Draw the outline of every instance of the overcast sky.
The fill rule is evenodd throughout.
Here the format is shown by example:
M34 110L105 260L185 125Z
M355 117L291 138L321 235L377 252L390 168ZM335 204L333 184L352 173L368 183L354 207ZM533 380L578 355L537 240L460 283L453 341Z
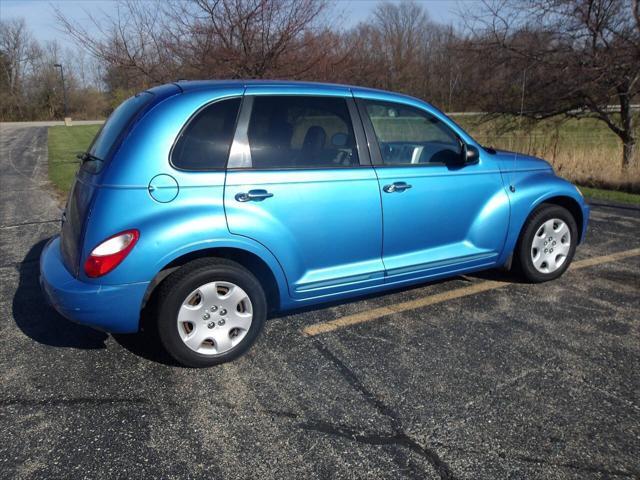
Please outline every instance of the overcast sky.
M86 10L94 14L102 11L108 14L115 12L115 1L99 0L0 0L0 18L5 19L21 17L25 19L30 30L37 39L43 41L58 39L66 48L72 46L66 36L58 30L52 11L52 5L57 5L66 16L79 23L86 21ZM338 16L345 21L343 27L348 28L365 19L375 7L377 0L336 0L332 8L345 14ZM441 23L459 23L455 12L460 0L423 0L419 2L423 4L432 19ZM149 0L150 4L154 4L154 0Z

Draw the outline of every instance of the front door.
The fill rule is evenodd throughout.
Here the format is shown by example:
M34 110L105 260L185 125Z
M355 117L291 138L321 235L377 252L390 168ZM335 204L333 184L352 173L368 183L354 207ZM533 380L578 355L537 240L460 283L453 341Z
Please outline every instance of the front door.
M497 164L486 154L482 154L476 163L461 165L460 160L463 154L463 144L460 137L438 112L431 113L419 106L371 98L358 100L371 140L372 152L381 190L384 223L383 244L383 258L388 283L411 278L431 277L443 273L462 271L494 265L503 248L509 221L509 202Z
M231 233L249 237L261 243L273 253L285 271L291 296L298 299L335 295L383 283L384 270L381 258L382 238L382 218L377 178L370 163L366 145L360 144L363 134L361 124L352 122L352 116L358 116L349 89L316 90L312 96L294 87L284 88L253 86L246 91L227 171L224 200L228 225Z

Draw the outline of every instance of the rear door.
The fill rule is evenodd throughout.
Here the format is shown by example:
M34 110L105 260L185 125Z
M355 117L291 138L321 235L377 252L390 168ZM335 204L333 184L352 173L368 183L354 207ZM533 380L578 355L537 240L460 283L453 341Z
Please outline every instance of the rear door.
M379 178L384 220L383 253L387 283L485 267L494 265L503 248L509 222L509 202L498 166L490 156L481 154L478 162L471 164L460 164L463 153L461 136L441 116L417 104L401 103L394 97L388 97L384 94L375 94L370 97L357 100L371 146L373 162Z
M382 218L377 178L370 162L356 108L349 89L317 88L312 91L299 87L250 86L246 91L227 170L224 200L229 229L234 234L246 236L258 241L272 252L281 264L287 277L291 297L301 299L336 294L383 283L382 246Z

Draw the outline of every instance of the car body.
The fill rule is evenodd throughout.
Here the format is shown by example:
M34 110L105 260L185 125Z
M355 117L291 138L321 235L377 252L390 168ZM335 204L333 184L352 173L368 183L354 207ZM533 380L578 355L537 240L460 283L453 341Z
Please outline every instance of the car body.
M555 175L549 163L530 156L483 148L457 124L429 103L404 95L359 87L309 83L257 81L194 81L159 86L130 99L110 117L87 154L69 196L60 235L50 240L41 255L41 283L53 307L70 320L111 332L126 333L139 331L141 310L165 278L191 260L212 256L230 258L253 272L263 285L270 310L288 310L509 264L527 218L542 204L556 204L570 212L577 226L577 244L584 238L590 210L576 186ZM86 264L94 249L110 236L132 229L139 233L135 245L116 268L96 278L87 274ZM216 130L216 138L207 139L204 132ZM208 165L207 157L224 159Z

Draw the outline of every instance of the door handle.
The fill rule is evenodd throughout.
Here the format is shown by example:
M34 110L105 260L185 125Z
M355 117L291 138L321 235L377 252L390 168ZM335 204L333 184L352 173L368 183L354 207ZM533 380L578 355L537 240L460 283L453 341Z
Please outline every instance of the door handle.
M402 192L408 189L412 188L412 185L408 184L405 182L394 182L394 183L387 185L386 184L383 188L384 192L388 193L401 192Z
M248 193L242 192L235 195L235 199L240 202L254 201L261 201L267 198L273 197L274 194L262 189L257 189L255 190L250 190Z

